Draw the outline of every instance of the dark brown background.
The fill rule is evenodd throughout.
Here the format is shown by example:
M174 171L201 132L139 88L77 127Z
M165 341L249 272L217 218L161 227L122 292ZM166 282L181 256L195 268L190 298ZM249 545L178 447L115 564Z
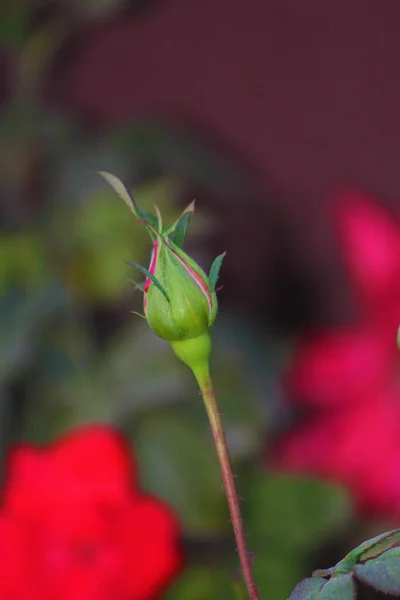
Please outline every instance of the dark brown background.
M335 183L345 181L360 182L372 187L395 203L399 195L400 125L400 4L395 0L328 0L324 2L288 0L205 0L198 2L183 0L162 0L130 18L125 15L87 31L78 52L53 80L53 96L62 104L109 124L141 113L174 114L195 121L213 131L245 157L261 173L272 177L300 196L319 201Z

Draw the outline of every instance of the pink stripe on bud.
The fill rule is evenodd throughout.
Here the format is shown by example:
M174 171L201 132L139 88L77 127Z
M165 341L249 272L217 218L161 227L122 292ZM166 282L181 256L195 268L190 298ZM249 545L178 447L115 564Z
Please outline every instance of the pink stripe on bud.
M196 283L200 288L206 297L210 312L212 312L212 296L209 288L206 282L202 279L200 275L193 270L177 253L172 250L167 243L169 249L177 260L182 264L192 277Z
M156 265L158 253L159 242L156 239L153 243L153 247L150 264L149 269L150 274L153 275L155 274ZM147 292L149 287L152 282L152 280L148 277L147 277L144 284L143 289L144 292Z

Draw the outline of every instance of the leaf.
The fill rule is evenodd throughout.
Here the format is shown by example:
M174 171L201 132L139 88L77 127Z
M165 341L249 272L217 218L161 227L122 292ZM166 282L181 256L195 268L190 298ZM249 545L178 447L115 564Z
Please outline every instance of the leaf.
M216 291L215 290L219 275L219 272L221 268L223 260L226 254L226 252L225 252L220 255L216 257L212 264L210 271L209 278L209 284L211 291L212 292Z
M308 578L303 580L298 583L289 597L288 600L317 600L319 592L325 584L327 580L320 578Z
M146 282L140 282L138 283L134 281L132 281L132 282L137 290L141 292L144 292L144 283Z
M277 549L296 551L314 548L329 535L337 534L338 529L346 526L350 514L348 497L345 491L340 487L313 479L300 476L294 476L283 474L259 474L254 479L247 496L248 525L249 533L258 545L264 544L266 539Z
M359 561L364 561L375 557L389 549L398 545L400 541L400 530L396 529L379 535L364 542L350 552L334 567L334 571L338 573L345 573L350 572Z
M353 578L351 574L346 574L337 577L333 577L325 583L316 597L316 600L354 600L356 591Z
M136 268L145 274L155 285L164 296L169 303L169 299L167 294L164 288L154 276L146 268L139 264L131 261L124 261L128 264Z
M158 223L156 217L150 213L141 210L136 203L134 199L128 191L124 184L115 176L110 173L103 171L98 171L98 174L104 178L105 180L114 190L125 203L131 211L137 218L148 222L149 225L156 228Z
M354 582L351 574L346 574L338 577L334 577L328 580L318 577L307 578L299 583L293 591L288 600L354 600L356 591Z
M296 557L289 553L278 553L269 551L264 548L260 552L256 551L253 561L253 570L254 576L261 598L266 598L269 600L282 600L288 597L291 591L299 580L304 574L304 566L301 557Z
M194 200L185 210L176 222L165 234L167 237L169 234L170 239L182 250L186 236L187 230L191 217L194 212Z
M399 549L397 548L387 552L375 560L370 560L364 564L356 564L354 568L354 573L359 580L367 584L377 590L389 594L396 595L400 595L400 560Z
M377 557L381 555L388 550L392 548L400 547L400 530L393 530L393 531L385 533L382 538L378 536L379 539L371 546L366 550L360 554L358 558L358 562L366 562L366 561Z
M133 198L123 183L115 176L110 173L103 171L98 171L98 173L114 190L125 203L131 211L136 217L139 217L139 211L137 206Z

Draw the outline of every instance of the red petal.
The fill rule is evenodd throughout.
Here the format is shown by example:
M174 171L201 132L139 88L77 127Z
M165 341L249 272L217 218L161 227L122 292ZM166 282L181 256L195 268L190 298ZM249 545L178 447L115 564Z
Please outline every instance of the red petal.
M389 340L381 332L367 328L347 328L323 331L301 339L285 379L286 390L292 401L320 407L350 406L366 402L366 398L374 399L374 393L378 394L390 378L397 358L395 343L395 335Z
M179 541L180 531L180 526L175 515L163 502L149 496L143 496L139 501L133 505L127 520L124 542L128 559L126 576L130 583L128 588L133 600L149 600L157 597L180 571L183 565L183 556Z
M400 226L368 196L361 191L349 189L343 191L335 196L334 200L340 204L337 216L338 225L346 259L352 275L360 293L361 299L365 299L367 303L380 303L389 299L392 294L399 290L400 284Z
M44 510L58 498L63 502L67 499L76 499L101 498L105 502L124 501L131 492L131 481L134 470L131 456L122 439L116 431L106 426L100 425L80 428L67 435L51 446L39 450L33 447L21 446L10 455L5 493L8 503L17 510L30 511L40 506Z
M24 600L51 600L50 596L47 591L40 578L35 549L31 547L29 534L20 522L9 517L3 508L3 514L0 518L0 562L1 566L0 587L0 598L3 600L10 598L20 598Z
M393 389L385 395L379 397L377 402L355 409L317 418L290 431L273 449L268 463L279 469L283 469L287 471L322 476L346 485L353 493L359 505L378 508L393 501L393 491L388 483L396 474L391 471L395 460L399 455L400 423L399 390ZM380 481L384 486L386 496L378 501L380 494L373 492L372 481ZM396 487L400 492L400 482L396 482Z

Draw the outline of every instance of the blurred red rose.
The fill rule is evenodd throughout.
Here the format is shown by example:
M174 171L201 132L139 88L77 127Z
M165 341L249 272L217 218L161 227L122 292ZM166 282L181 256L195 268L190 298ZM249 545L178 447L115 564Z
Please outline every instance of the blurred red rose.
M289 368L284 378L284 386L290 400L318 409L319 413L284 436L272 451L272 463L278 468L322 476L344 484L350 489L358 507L362 511L400 517L400 397L396 376L398 353L396 338L400 315L400 227L362 192L349 189L334 195L337 222L344 256L358 296L361 320L357 325L315 332L300 339Z
M336 220L344 257L347 263L351 277L359 296L360 306L367 314L367 318L378 318L383 317L387 324L392 326L393 318L396 328L399 316L400 294L400 226L365 193L356 189L346 189L332 197L337 208Z
M304 337L300 339L288 370L284 378L284 385L287 394L293 402L321 408L345 407L377 400L378 395L392 376L398 356L394 337L390 344L379 330L366 327L322 330Z
M376 402L343 411L324 413L309 420L285 435L269 454L268 463L275 468L296 473L305 473L324 477L346 485L352 493L357 505L362 511L371 513L383 511L400 516L400 427L400 391L396 387L375 398Z
M8 462L0 521L0 600L15 598L22 600L148 600L156 598L179 572L182 565L182 555L179 542L180 528L175 515L163 502L140 491L129 451L115 431L105 426L80 428L46 449L22 446L12 453Z

